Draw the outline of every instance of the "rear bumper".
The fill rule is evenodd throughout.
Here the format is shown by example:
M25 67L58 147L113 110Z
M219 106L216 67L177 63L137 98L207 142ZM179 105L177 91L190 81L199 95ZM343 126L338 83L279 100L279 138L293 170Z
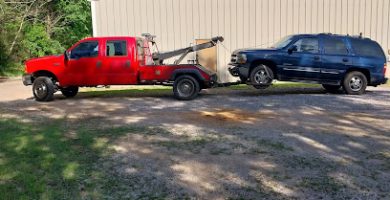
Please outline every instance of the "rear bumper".
M205 88L210 88L215 87L218 83L217 84L218 78L216 74L212 74L211 76L210 74L210 78L209 81L205 81L204 86L205 84Z
M388 78L384 78L381 84L386 84L388 82Z
M22 77L23 84L24 84L25 86L32 85L33 79L32 75L30 74L24 74Z

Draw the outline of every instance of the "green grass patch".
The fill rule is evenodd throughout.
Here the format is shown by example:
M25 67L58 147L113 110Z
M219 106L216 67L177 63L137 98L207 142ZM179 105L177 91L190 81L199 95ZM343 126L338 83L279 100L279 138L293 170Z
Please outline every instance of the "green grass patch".
M320 87L320 85L318 84L305 83L295 82L275 82L268 88L313 88ZM252 86L244 84L239 84L241 85L234 85L229 87L230 89L237 90L245 90L250 88L254 88Z
M145 95L151 95L149 94L158 95L167 94L172 92L172 87L166 86L133 86L129 88L118 89L102 88L92 88L86 89L80 92L80 94L84 94L93 97L101 97L120 96L126 96L130 95L134 96Z
M48 119L43 123L32 123L22 122L16 119L0 119L0 189L1 199L100 199L107 195L107 191L111 191L115 185L110 185L106 169L100 165L100 160L104 159L112 153L110 146L114 140L126 134L159 134L164 132L158 129L143 127L135 127L129 126L104 128L95 126L89 121L83 121L70 125L67 119L57 119L59 120Z

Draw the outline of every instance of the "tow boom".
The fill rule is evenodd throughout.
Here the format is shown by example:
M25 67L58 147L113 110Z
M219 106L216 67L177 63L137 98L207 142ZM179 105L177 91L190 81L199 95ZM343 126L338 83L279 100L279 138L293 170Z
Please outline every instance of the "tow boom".
M157 64L163 64L163 61L170 58L181 55L174 63L176 65L180 63L189 53L194 52L213 47L219 42L223 42L224 38L221 36L216 36L218 37L214 37L208 42L192 46L176 50L167 52L156 52L152 54L153 61ZM154 38L156 36L153 36L149 34L143 34L144 37L150 42L154 45L156 45Z

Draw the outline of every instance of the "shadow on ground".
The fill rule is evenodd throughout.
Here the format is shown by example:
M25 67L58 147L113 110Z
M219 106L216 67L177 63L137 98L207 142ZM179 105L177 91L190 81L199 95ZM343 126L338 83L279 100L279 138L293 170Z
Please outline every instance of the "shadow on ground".
M59 197L68 199L87 198L120 198L139 199L162 198L241 199L342 199L389 199L390 159L390 126L390 110L385 101L390 97L388 91L376 91L361 97L354 97L342 95L327 95L319 88L307 93L299 92L288 95L273 93L258 94L252 91L234 90L235 97L223 90L216 94L205 92L200 98L190 102L174 101L166 90L163 94L149 94L141 97L130 94L108 96L104 97L84 94L74 100L61 100L45 103L24 100L0 103L1 161L0 192L10 199L27 198L54 198Z

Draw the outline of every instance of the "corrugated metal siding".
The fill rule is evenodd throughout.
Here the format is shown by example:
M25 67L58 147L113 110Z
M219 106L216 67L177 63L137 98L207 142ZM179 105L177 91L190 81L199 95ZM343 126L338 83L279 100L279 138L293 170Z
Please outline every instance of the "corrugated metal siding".
M314 33L329 32L333 33L357 35L362 32L364 36L369 37L379 42L387 53L390 46L389 34L390 30L390 0L95 0L93 2L96 24L94 28L96 36L128 35L139 36L143 33L148 32L156 35L160 50L165 51L187 46L196 39L203 39L221 35L225 37L224 47L218 46L218 71L221 81L232 80L226 69L230 56L230 52L238 48L257 47L266 47L286 35L298 33Z

